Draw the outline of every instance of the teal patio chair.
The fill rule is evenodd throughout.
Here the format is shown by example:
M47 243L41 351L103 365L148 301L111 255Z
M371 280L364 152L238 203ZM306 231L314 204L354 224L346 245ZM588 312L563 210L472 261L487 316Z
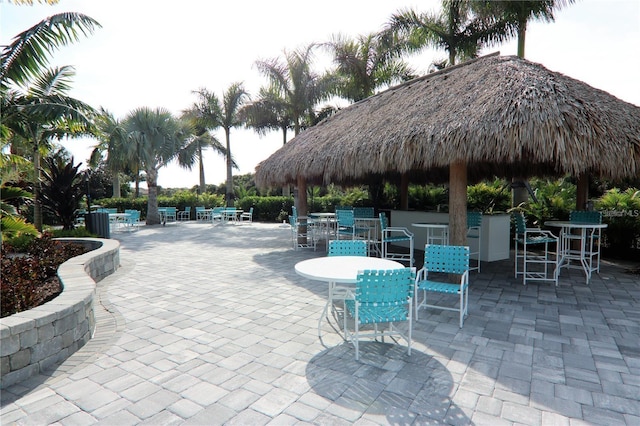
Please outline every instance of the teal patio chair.
M380 338L384 342L384 337L401 338L407 342L408 354L411 355L412 323L412 299L414 291L415 268L405 268L394 270L366 270L358 273L355 291L348 290L345 302L344 329L345 337L355 345L355 359L359 361L359 341L364 338ZM395 324L400 322L408 322L408 327L406 331L399 329ZM348 317L353 318L353 330L349 330ZM388 324L388 330L379 329L379 324ZM366 330L362 328L373 326L373 330Z
M515 246L515 278L522 274L524 286L529 281L553 281L557 287L558 282L559 238L549 231L538 228L527 227L525 218L523 212L513 212L513 216L515 223L515 234L514 238ZM555 251L551 250L555 246ZM532 250L537 247L537 251Z
M582 242L584 245L584 256L587 260L589 270L599 273L600 265L600 252L601 230L599 227L585 231L585 237L586 241ZM598 211L570 211L570 222L576 222L594 224L602 224L602 213ZM567 235L568 239L580 240L582 239L578 236Z
M459 328L463 327L464 318L468 313L469 262L469 246L455 246L436 244L427 244L425 248L423 268L418 271L415 283L415 314L418 321L419 308L432 308L459 312ZM454 307L447 305L433 304L429 303L428 293L435 293L455 295L459 296L458 306ZM446 280L450 274L459 275L459 281L454 283L447 282ZM423 292L423 300L419 302L419 292Z

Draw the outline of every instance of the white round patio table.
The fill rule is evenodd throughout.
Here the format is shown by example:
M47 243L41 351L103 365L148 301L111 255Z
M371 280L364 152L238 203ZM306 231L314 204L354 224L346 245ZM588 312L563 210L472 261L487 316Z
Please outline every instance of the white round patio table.
M562 267L569 268L572 260L578 261L586 277L586 283L589 283L593 271L599 272L600 252L600 242L595 240L601 238L601 230L607 228L607 224L601 223L593 223L573 221L553 221L545 221L543 225L561 229L558 253L559 258L556 270L556 275L558 278ZM572 249L571 243L578 240L580 245L579 249ZM594 267L594 258L595 257L596 264ZM578 233L572 233L574 229Z
M327 256L302 261L297 263L294 268L297 274L309 279L327 282L329 283L328 295L327 302L319 319L318 326L318 334L321 338L321 328L322 320L328 313L329 306L333 301L335 286L336 283L345 284L355 284L357 280L358 271L369 270L377 270L400 269L406 267L402 264L392 260L372 257L356 256Z
M412 223L411 226L421 228L426 228L426 244L436 244L449 245L449 223L419 223Z

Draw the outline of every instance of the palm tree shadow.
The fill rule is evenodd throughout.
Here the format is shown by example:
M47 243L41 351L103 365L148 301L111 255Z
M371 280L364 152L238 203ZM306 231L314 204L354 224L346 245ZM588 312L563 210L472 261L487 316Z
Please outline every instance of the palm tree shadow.
M413 349L412 354L408 355L405 346L378 342L360 342L360 361L356 361L353 346L347 343L329 348L312 358L307 365L306 376L311 388L319 395L334 403L374 418L372 420L395 425L421 423L472 424L471 420L464 413L450 398L454 385L453 378L445 366L431 356Z

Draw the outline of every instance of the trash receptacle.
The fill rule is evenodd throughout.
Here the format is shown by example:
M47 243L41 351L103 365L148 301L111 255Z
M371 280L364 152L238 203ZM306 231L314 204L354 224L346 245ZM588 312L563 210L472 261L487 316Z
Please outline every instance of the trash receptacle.
M109 214L105 212L92 212L85 216L85 225L90 232L96 235L101 238L110 238L110 231Z

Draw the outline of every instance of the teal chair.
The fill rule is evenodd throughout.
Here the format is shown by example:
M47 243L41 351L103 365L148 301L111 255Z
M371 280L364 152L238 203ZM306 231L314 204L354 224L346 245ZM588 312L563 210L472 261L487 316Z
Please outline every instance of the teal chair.
M549 231L538 228L527 227L525 218L523 212L514 212L512 216L515 223L514 249L515 257L515 278L522 274L524 286L529 281L553 281L557 287L558 282L559 238ZM534 252L531 247L539 249ZM555 247L555 251L551 250Z
M435 244L426 244L424 258L424 266L418 272L415 284L415 314L418 321L419 308L432 308L459 312L459 328L463 327L464 318L468 313L469 262L469 246L455 246ZM456 295L459 299L457 307L430 303L428 297L429 293ZM460 276L459 282L455 283L446 282L438 276L434 277L433 274L442 274L446 276L453 274ZM423 300L419 302L419 292L423 292Z
M601 230L599 227L585 231L585 237L586 241L581 242L584 246L584 255L587 260L590 271L595 271L599 274L600 264L600 252ZM602 224L602 213L599 211L570 211L570 222L575 222L593 224ZM564 236L569 240L582 240L579 236L568 235Z
M416 273L415 268L404 268L393 270L366 270L358 273L355 291L349 290L345 302L344 329L345 337L355 345L355 359L359 361L359 343L361 339L366 338L380 339L384 342L384 337L401 338L407 342L408 354L411 355L412 324L412 302ZM395 325L400 322L408 322L408 327L406 331L400 329ZM360 328L365 325L373 325L373 331L364 331ZM353 329L349 330L348 317L353 318ZM387 329L379 329L380 324L388 325Z

